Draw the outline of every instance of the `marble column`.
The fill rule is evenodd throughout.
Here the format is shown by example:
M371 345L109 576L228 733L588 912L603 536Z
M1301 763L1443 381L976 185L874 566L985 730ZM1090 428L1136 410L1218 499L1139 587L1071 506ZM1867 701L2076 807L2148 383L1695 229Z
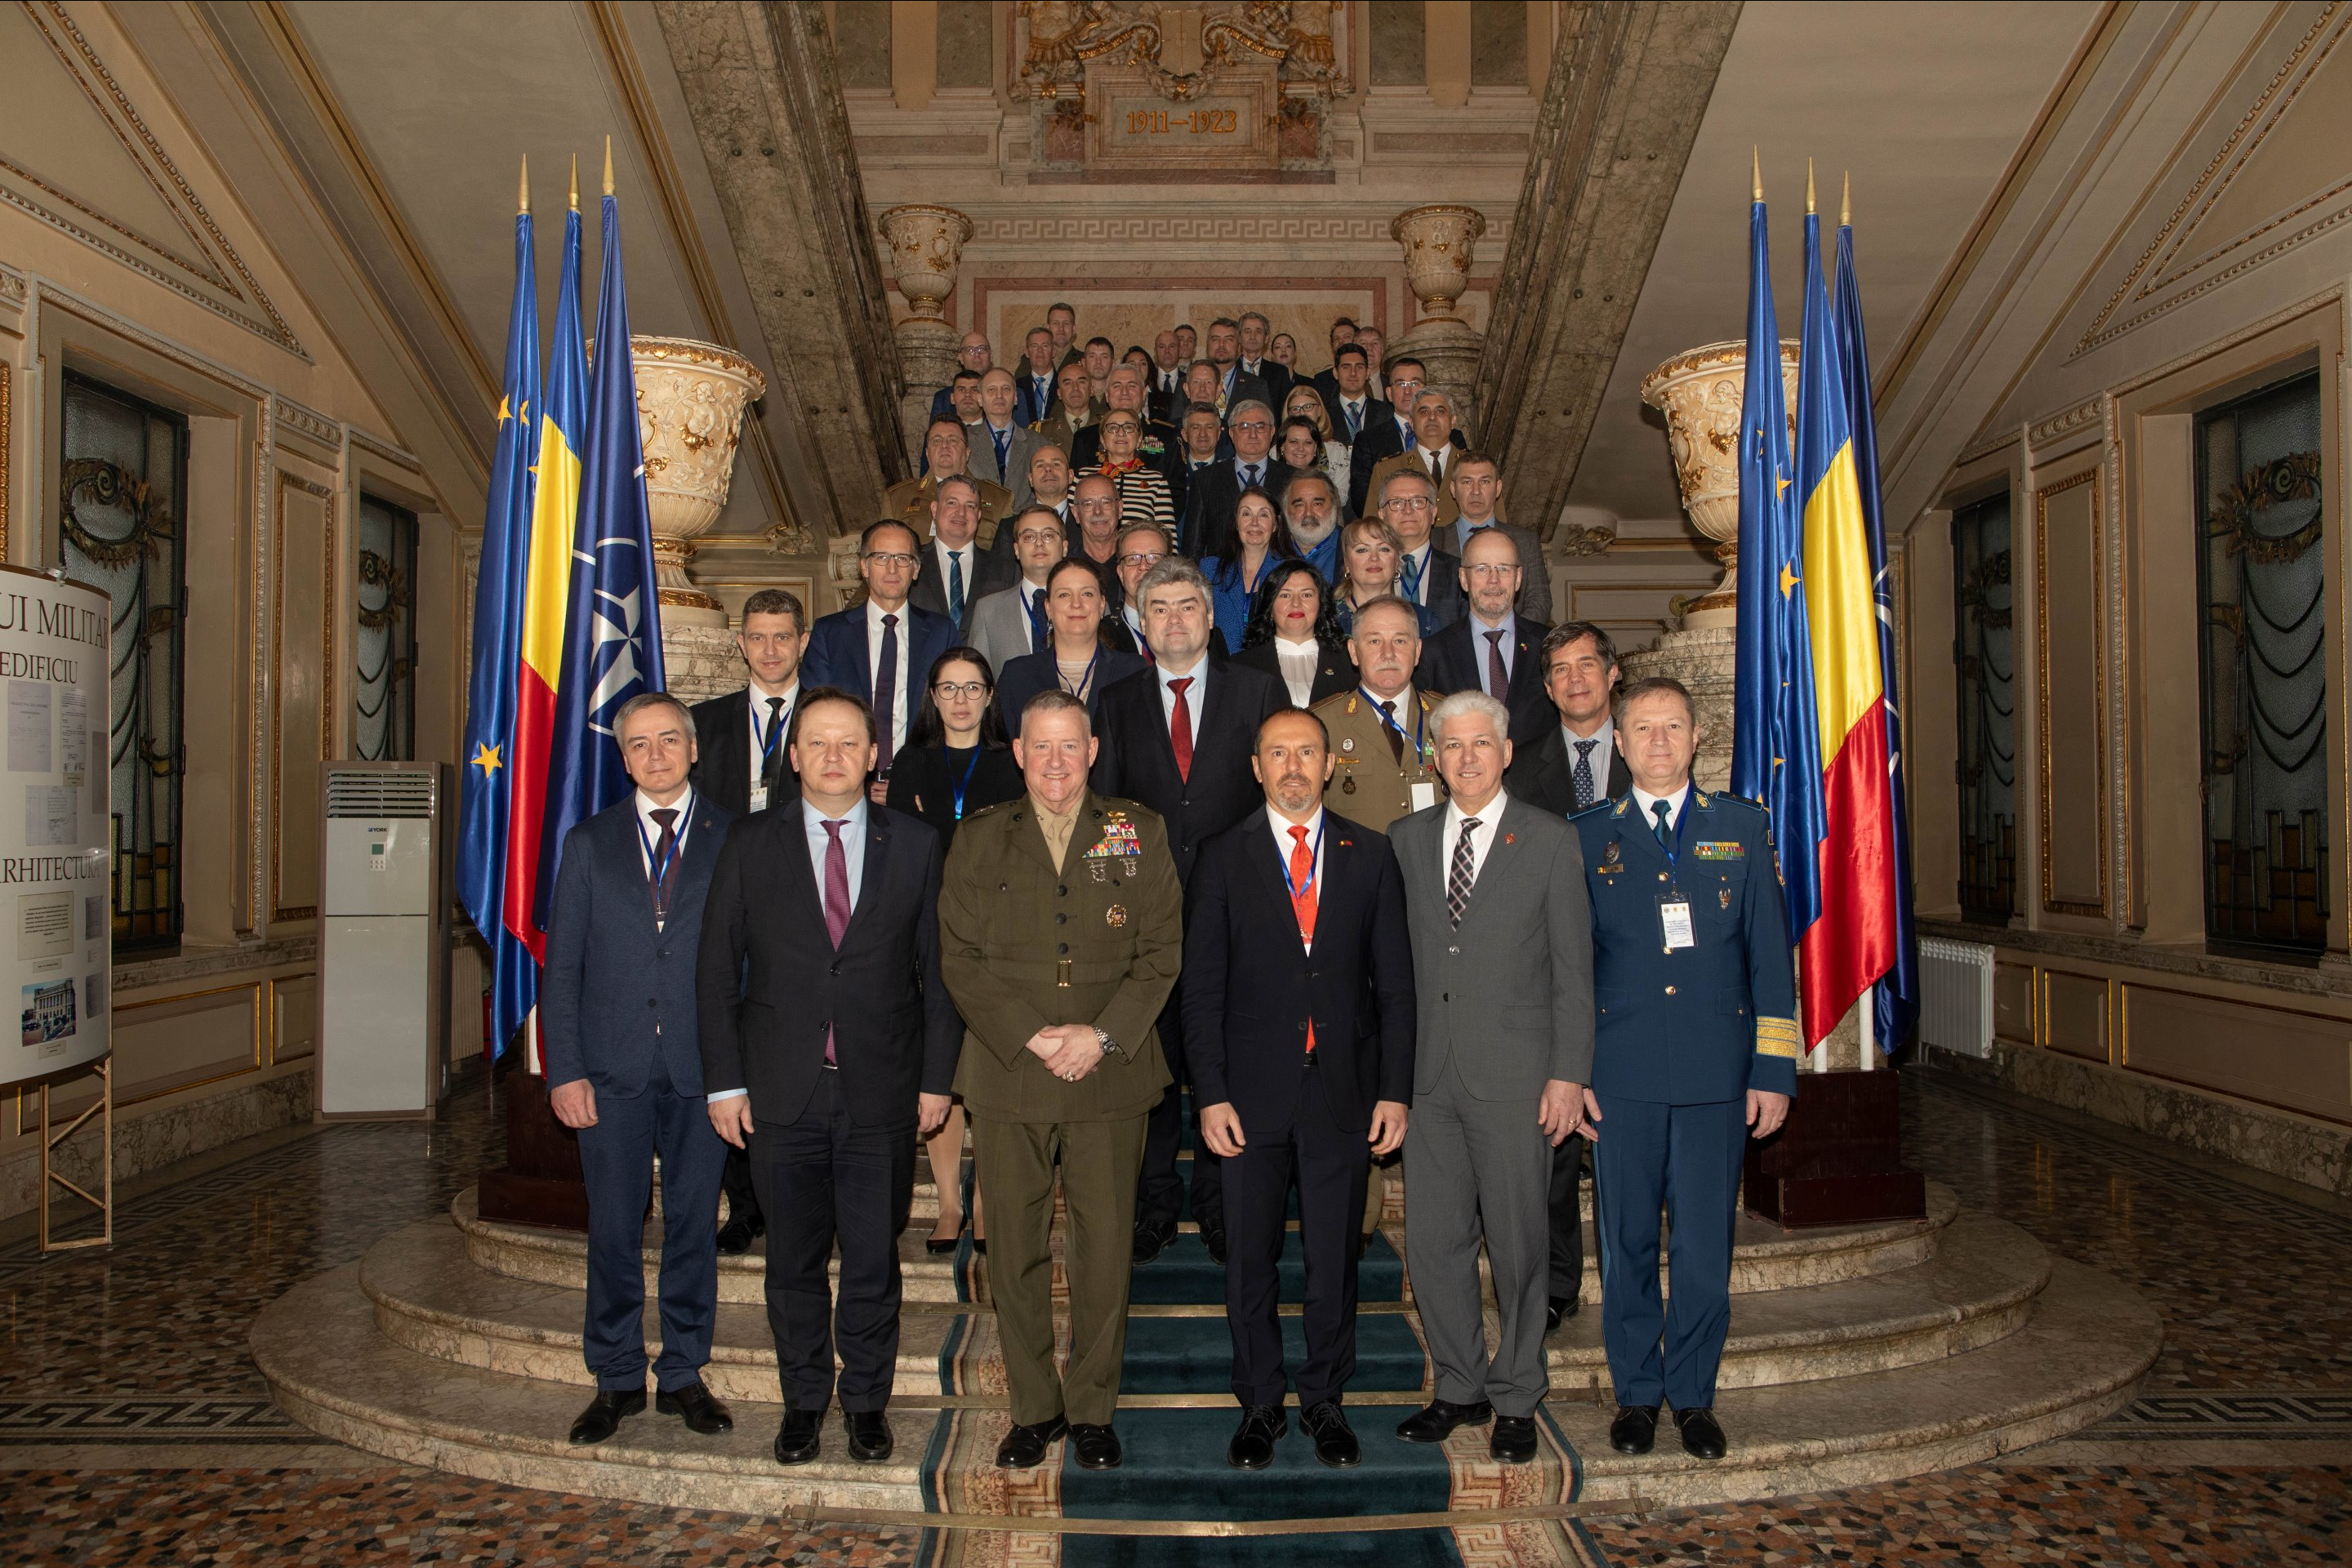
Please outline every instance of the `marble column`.
M904 385L900 402L900 424L911 465L920 453L933 396L950 383L957 367L955 354L959 333L944 317L942 304L953 291L961 247L974 233L971 219L952 207L919 204L894 207L880 214L877 223L887 246L894 275L908 304L910 315L896 323L894 333Z
M1391 233L1403 250L1407 281L1418 304L1416 324L1391 345L1391 354L1412 354L1423 362L1427 387L1449 393L1455 401L1456 424L1473 446L1481 445L1475 395L1479 363L1486 340L1460 315L1459 300L1466 287L1475 244L1487 227L1483 214L1469 206L1438 204L1409 209L1392 220Z
M765 378L756 366L734 351L706 342L638 334L632 337L631 348L662 623L663 653L667 689L692 701L740 685L740 664L720 601L695 586L688 570L697 540L714 524L726 505L746 407L765 394Z

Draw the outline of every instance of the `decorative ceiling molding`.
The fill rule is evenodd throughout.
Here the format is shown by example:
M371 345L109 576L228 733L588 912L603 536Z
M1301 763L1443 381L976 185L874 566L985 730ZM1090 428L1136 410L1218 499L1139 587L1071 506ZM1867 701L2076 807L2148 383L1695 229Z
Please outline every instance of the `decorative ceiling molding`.
M2352 7L2343 0L2329 0L2251 104L2068 354L2077 359L2352 218L2352 174L2338 179L2243 231L2200 242L2200 231L2239 176L2248 169L2352 26ZM2127 304L2147 303L2147 308L2117 319Z
M91 105L180 230L184 247L165 244L4 156L0 160L0 200L95 248L121 264L307 361L310 355L60 0L20 0L21 11Z
M1181 246L1189 247L1238 244L1353 247L1392 245L1393 203L1372 213L1289 211L1267 213L1203 213L1197 207L1162 213L1108 213L1089 209L1039 213L1014 190L1003 205L970 201L958 207L972 219L975 230L964 254L993 247L1025 249L1040 246ZM1486 237L1507 243L1510 218L1488 214Z

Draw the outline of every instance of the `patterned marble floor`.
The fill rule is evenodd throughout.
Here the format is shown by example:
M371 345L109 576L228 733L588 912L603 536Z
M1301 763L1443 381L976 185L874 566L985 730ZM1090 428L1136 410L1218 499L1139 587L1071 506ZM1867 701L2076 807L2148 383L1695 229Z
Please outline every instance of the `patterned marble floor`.
M48 1564L379 1563L881 1564L917 1561L921 1533L790 1524L534 1493L393 1465L319 1440L276 1413L247 1358L245 1337L255 1311L299 1279L355 1258L387 1230L438 1212L488 1162L500 1123L492 1089L477 1080L436 1124L305 1128L223 1152L140 1184L121 1205L115 1248L42 1260L22 1225L0 1230L0 1562ZM1599 1564L2344 1563L2352 1531L2352 1205L2100 1124L1986 1092L1937 1074L1906 1074L1906 1141L1912 1163L2066 1256L2126 1279L2164 1311L2167 1346L2134 1405L2092 1431L2005 1461L1895 1484L1753 1506L1592 1521L1585 1543Z

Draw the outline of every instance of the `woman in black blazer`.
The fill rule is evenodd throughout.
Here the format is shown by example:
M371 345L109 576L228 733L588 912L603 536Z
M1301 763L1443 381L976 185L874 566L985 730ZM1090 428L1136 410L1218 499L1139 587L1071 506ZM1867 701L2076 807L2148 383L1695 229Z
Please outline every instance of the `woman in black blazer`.
M1294 707L1310 708L1327 697L1353 689L1360 679L1339 626L1335 602L1313 566L1302 559L1270 561L1262 574L1242 638L1242 648L1232 662L1261 670L1281 682Z
M889 776L887 806L919 817L940 833L943 852L950 847L961 820L975 811L1020 797L1025 788L994 704L994 681L986 659L976 648L959 645L940 655L929 670L922 705ZM961 1180L965 1117L958 1102L926 1146L940 1199L938 1218L926 1247L936 1254L952 1251L963 1224ZM975 1249L985 1252L979 1197L975 1185L971 1214Z

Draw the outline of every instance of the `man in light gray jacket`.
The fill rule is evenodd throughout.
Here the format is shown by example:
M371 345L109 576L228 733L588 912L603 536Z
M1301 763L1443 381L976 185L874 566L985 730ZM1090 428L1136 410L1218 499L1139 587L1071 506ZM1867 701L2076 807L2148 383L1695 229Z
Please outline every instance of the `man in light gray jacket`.
M1527 1463L1538 1451L1534 1414L1549 1389L1543 1345L1549 1261L1549 1185L1553 1147L1581 1131L1595 1037L1591 921L1579 836L1561 817L1512 799L1502 789L1511 753L1507 710L1475 689L1447 697L1428 720L1450 800L1402 819L1390 829L1407 897L1419 1012L1414 1098L1403 1153L1408 1190L1407 1264L1436 1376L1433 1401L1397 1428L1406 1441L1440 1442L1458 1426L1494 1423L1489 1453L1498 1463ZM1483 1332L1477 1254L1484 1236L1500 1320L1499 1345L1490 1358Z

